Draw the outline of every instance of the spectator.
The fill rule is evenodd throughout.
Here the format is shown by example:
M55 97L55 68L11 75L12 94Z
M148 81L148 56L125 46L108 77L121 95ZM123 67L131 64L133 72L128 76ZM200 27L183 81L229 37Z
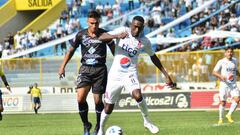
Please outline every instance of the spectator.
M56 38L61 38L62 36L63 31L64 32L63 28L61 24L60 23L57 27L56 34ZM58 45L55 45L54 48L54 54L57 55L58 53Z
M112 7L109 3L108 1L104 7L105 13L106 16L109 12L112 12Z
M113 18L113 11L112 10L108 10L107 15L106 13L107 19L108 20L109 20Z
M44 31L43 34L39 29L35 34L36 38L38 39L37 44L41 44L45 42L47 42L46 39ZM47 30L48 30L48 29L47 28Z
M94 10L94 0L89 0L90 8L90 10Z
M60 22L58 23L62 24L65 23L68 18L69 20L69 15L67 11L68 10L64 10L61 14L60 18Z
M76 10L77 8L76 12L77 10L77 16L80 17L82 16L81 9L82 0L75 0Z
M11 53L10 48L8 45L8 47L4 47L6 48L2 51L2 58L6 57L11 54L10 53L10 51Z
M209 49L211 48L213 44L212 45L211 37L205 36L203 39L202 45L204 50Z
M66 52L67 51L66 42L62 42L61 45L61 50L63 56ZM64 31L61 36L64 37L65 35Z
M73 17L75 18L71 21L70 22L71 26L72 24L73 30L75 32L81 29L81 27L79 19L77 17Z
M65 23L65 28L64 28L66 35L72 34L74 30L74 28L72 24L72 22L71 24L68 20L66 24Z
M154 24L159 26L161 23L161 17L162 15L161 14L162 10L160 6L160 4L158 1L154 6L152 10L152 11L151 15L154 20Z
M212 18L211 16L210 22L211 28L212 26L214 30L217 29L218 24L217 19L216 15L215 17L214 15Z
M113 12L113 16L114 18L121 15L121 8L118 2L116 0L114 4L112 7Z
M134 0L128 0L128 6L129 10L133 10L134 8Z
M4 47L6 48L10 48L9 40L10 39L6 38L4 40Z
M101 2L100 1L96 7L96 11L100 14L103 15L103 6Z
M11 33L9 33L8 36L7 36L10 47L13 47L14 43L14 35Z
M18 31L16 35L14 37L14 44L17 46L19 46L21 39L21 35L19 31Z
M185 6L187 7L187 11L190 11L192 8L192 1L194 0L184 0L185 2Z
M44 40L44 42L46 42L50 41L54 39L51 32L49 28L48 28L44 31L43 32L42 37Z
M32 35L30 35L28 39L29 39L32 44L32 45L34 48L37 44L38 39L37 38L33 32Z

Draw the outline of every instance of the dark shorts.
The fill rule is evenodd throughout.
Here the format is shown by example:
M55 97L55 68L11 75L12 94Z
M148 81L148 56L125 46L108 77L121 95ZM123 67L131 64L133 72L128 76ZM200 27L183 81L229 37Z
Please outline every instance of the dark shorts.
M33 103L36 104L41 104L41 102L39 97L33 97Z
M86 86L91 86L92 90L92 93L98 94L102 94L105 93L106 86L107 82L107 69L106 65L100 66L88 66L82 65L80 68L79 73L78 75L76 85L77 83L77 88L80 88Z
M2 91L0 89L0 99L2 99Z
M2 91L0 89L0 106L3 106L2 99Z

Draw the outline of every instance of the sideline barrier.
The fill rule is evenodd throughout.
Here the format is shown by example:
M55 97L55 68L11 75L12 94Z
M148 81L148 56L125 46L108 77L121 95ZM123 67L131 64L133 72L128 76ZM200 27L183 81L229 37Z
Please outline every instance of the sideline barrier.
M204 91L177 91L165 92L147 93L143 93L147 104L150 111L162 111L171 110L175 111L190 110L217 110L218 108L219 100L218 95L218 91L215 90L211 91L208 90ZM62 113L77 112L77 105L76 94L43 94L42 105L41 109L38 111L41 113ZM5 109L4 113L27 113L31 112L33 113L31 101L30 99L30 95L24 94L26 95L3 95L3 104ZM121 95L118 101L115 106L115 111L139 111L136 101L128 94L121 94ZM94 101L90 92L87 100L89 105L89 111L94 112L95 108ZM231 101L229 96L227 103L227 108L229 108Z

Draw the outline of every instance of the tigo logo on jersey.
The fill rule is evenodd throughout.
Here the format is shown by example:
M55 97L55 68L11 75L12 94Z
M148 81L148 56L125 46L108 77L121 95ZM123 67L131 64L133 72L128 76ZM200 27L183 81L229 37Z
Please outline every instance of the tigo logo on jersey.
M131 48L130 46L123 44L122 49L126 51L127 53L128 51L128 55L131 57L135 56L137 54L138 50L137 49L139 48Z
M129 67L131 63L129 58L128 57L124 57L120 60L120 64L122 68L128 68Z

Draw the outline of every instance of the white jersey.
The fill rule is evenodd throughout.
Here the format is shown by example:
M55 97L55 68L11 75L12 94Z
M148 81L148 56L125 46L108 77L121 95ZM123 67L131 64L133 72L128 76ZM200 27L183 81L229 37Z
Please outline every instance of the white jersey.
M120 28L113 30L115 31L110 31L109 34L114 35L121 34L119 33L127 32L129 36L123 39L117 39L117 42L115 48L115 55L113 63L109 73L113 72L114 73L118 72L122 73L135 72L137 71L137 65L139 53L143 50L149 55L151 56L155 54L154 53L151 47L151 43L150 43L149 39L144 36L139 37L137 38L132 36L130 28L124 27L120 27Z
M115 47L115 54L111 69L110 70L108 76L108 81L106 90L105 95L105 102L111 104L112 104L116 103L118 98L121 93L121 90L124 89L130 93L132 93L132 91L137 89L141 89L139 79L138 81L137 69L137 65L139 53L143 50L152 57L154 54L153 50L152 52L150 41L144 36L136 38L131 35L131 31L130 29L125 27L121 27L121 28L116 29L113 31L109 32L109 34L114 35L119 34L123 32L127 32L129 36L123 39L119 39L117 40L117 44Z
M221 75L227 78L227 80L223 82L222 80L221 83L225 83L230 84L236 83L236 72L238 71L237 60L237 59L233 57L232 60L228 60L227 58L224 58L218 61L214 69L215 72L220 72Z

